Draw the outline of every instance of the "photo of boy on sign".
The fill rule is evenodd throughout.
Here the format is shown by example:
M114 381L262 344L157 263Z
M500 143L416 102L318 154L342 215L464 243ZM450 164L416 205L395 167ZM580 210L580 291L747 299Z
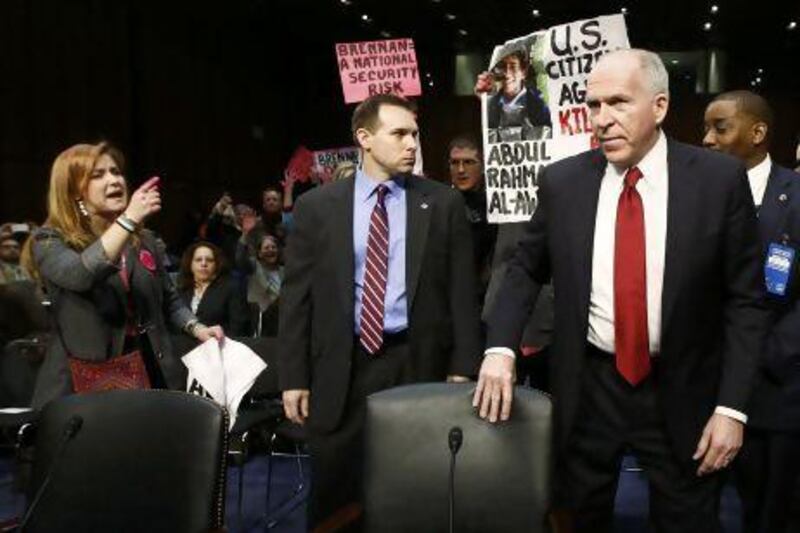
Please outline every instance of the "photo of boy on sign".
M491 69L492 76L495 82L495 88L488 102L488 131L490 143L523 140L538 140L552 138L552 127L549 109L535 83L536 74L531 64L527 46L515 50L502 57Z

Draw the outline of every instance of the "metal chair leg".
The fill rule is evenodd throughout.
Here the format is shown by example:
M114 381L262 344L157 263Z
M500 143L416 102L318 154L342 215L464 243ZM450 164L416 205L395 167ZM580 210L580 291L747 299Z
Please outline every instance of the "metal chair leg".
M271 529L275 527L285 518L306 501L306 498L297 498L305 491L305 478L302 463L301 448L299 444L295 442L295 456L297 464L298 480L292 495L282 502L276 509L277 516L269 520L271 513L269 508L267 508L267 522L266 529ZM293 502L288 507L284 507L291 502Z
M274 432L268 440L267 461L267 476L265 506L265 515L268 517L270 513L271 489L272 483L273 459L273 455L275 435Z
M243 495L244 487L244 469L246 461L246 451L248 432L244 432L241 437L240 443L241 447L238 453L238 480L237 503L237 512L239 525L244 531Z
M238 481L237 504L237 511L238 519L240 527L243 527L243 490L244 464L240 464L238 467Z

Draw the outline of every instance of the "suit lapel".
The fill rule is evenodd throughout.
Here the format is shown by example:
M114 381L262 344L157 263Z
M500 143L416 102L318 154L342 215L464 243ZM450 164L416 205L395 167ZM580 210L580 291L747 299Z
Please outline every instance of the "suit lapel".
M127 316L128 289L123 281L123 275L127 275L127 282L133 284L133 272L135 259L135 255L131 246L127 246L123 252L125 255L125 273L121 270L110 277L109 284L116 294L116 298L120 305L123 313ZM121 354L123 348L126 331L124 325L118 329L116 336L112 337L108 356L111 357ZM122 266L120 260L120 268Z
M134 283L134 278L138 271L138 257L137 250L135 250L133 246L128 246L126 249L126 260L127 280L128 286L132 286Z
M675 143L668 140L667 156L668 178L667 220L662 297L662 340L668 328L668 322L675 305L679 291L682 266L687 263L684 244L690 240L690 233L696 229L693 216L696 212L695 203L697 196L694 192L693 180L698 178L691 174L691 158Z
M353 223L354 179L343 180L341 187L336 191L336 195L329 207L329 220L332 228L331 235L333 250L341 250L342 256L337 260L338 270L337 281L340 298L344 312L352 316L354 309L354 280L355 266L353 236Z
M579 282L579 289L580 309L584 310L581 315L588 317L588 313L592 280L593 244L600 187L607 163L601 152L597 150L589 155L589 160L586 173L588 178L576 180L573 189L574 213L576 213L575 232L577 240L574 248L576 252L575 265L578 270L576 278Z
M214 280L207 286L202 296L197 309L196 315L204 315L207 308L211 306L212 303L211 300L213 297L214 285L218 280Z
M406 252L406 287L409 313L412 308L418 283L427 240L431 213L433 209L432 202L428 195L419 186L419 178L410 175L406 180L406 191L407 223L405 248Z
M108 280L108 284L112 287L120 300L124 302L126 290L122 280L121 260L117 265L121 268L111 276L110 276ZM126 254L125 260L129 262L129 258ZM127 253L127 249L126 251L122 253Z
M789 204L787 200L790 186L790 176L785 176L778 171L778 167L773 162L764 196L759 212L759 233L762 246L766 249L770 242L778 238L778 234L784 226Z

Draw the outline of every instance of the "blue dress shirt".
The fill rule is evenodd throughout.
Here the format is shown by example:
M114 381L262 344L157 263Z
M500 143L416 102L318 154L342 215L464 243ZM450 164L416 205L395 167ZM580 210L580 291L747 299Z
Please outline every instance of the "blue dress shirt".
M384 200L388 216L389 230L388 272L384 306L384 333L396 333L408 328L406 281L406 223L407 217L405 183L404 177L396 177L382 183L389 188ZM368 176L359 168L356 173L354 186L353 237L355 260L354 286L355 290L354 329L356 335L360 335L360 322L367 242L371 215L377 201L377 188L381 183Z

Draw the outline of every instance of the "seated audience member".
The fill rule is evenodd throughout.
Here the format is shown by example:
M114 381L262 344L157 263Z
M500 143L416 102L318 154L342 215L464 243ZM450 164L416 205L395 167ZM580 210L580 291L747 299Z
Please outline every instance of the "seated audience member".
M152 386L182 389L180 362L173 351L167 324L183 330L202 341L212 338L223 339L222 328L202 325L180 298L165 272L154 234L143 228L144 222L162 209L157 177L150 179L130 195L123 173L124 161L121 153L107 143L75 145L61 153L53 164L48 195L48 216L43 226L34 232L24 250L23 261L41 281L52 304L54 331L47 355L38 375L32 406L38 409L52 399L75 392L98 390L97 377L113 378L121 375L115 360L123 355L135 370L137 384L142 384L144 373Z
M20 265L21 243L27 236L28 224L6 224L0 232L0 284L22 281L29 281L31 278L28 272ZM26 231L15 234L14 230L18 226L24 226Z
M277 238L271 235L263 235L256 253L252 253L245 241L245 236L239 241L236 258L237 268L248 275L247 288L247 301L252 310L251 314L256 336L271 337L277 335L279 317L278 312L280 291L284 275L283 268L280 263L280 250Z
M178 280L178 289L184 301L201 322L219 324L229 336L245 336L249 334L249 319L239 284L228 275L227 263L220 248L208 242L198 242L189 247L183 255Z
M800 478L800 361L797 354L800 350L800 313L796 274L794 267L788 273L784 290L767 282L766 294L770 312L768 331L748 409L748 418L743 447L735 466L737 484L742 500L744 531L748 533L797 531L789 526L792 507L792 493ZM753 200L759 210L759 225L766 279L775 279L776 272L768 270L777 252L785 259L787 253L797 254L800 231L800 175L774 163L769 154L774 118L771 108L765 98L749 91L733 91L718 95L706 108L703 144L710 149L726 153L738 158L745 164Z

